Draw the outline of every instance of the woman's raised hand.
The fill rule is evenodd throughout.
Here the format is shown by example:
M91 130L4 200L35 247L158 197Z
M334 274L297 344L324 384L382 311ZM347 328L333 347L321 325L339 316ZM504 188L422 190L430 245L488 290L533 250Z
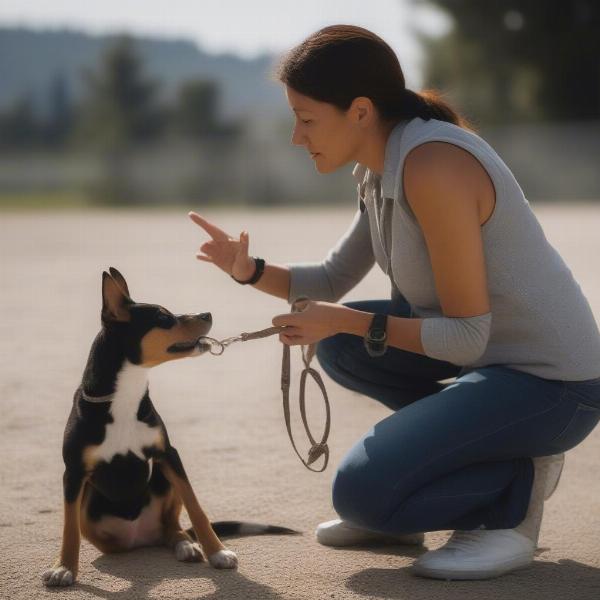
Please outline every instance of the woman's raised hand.
M233 238L195 212L191 212L187 214L192 221L202 228L211 238L200 246L196 256L198 260L212 263L233 277L242 281L251 278L255 270L255 261L248 256L249 240L248 231L241 231L239 239Z

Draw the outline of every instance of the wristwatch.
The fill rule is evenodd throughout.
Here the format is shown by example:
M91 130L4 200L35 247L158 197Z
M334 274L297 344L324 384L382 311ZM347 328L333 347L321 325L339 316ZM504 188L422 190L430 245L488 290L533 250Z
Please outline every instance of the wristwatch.
M241 281L237 279L232 275L231 276L235 281L243 285L249 284L253 284L257 282L263 274L265 265L265 260L261 258L255 257L254 256L250 258L255 260L255 272L249 280L245 281Z
M376 313L373 317L368 331L364 338L364 342L365 348L368 354L373 357L378 357L384 355L387 349L387 336L386 332L387 318L387 314Z

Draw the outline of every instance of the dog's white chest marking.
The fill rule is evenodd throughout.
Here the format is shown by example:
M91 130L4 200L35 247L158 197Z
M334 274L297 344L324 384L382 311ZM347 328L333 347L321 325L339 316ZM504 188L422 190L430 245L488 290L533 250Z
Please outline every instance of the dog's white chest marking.
M139 404L145 393L148 383L147 368L138 366L126 361L118 376L110 412L113 422L106 425L105 438L102 443L91 451L91 457L96 461L102 460L110 462L115 455L119 454L126 455L130 451L143 460L146 460L142 449L160 442L160 432L158 427L151 427L137 419Z

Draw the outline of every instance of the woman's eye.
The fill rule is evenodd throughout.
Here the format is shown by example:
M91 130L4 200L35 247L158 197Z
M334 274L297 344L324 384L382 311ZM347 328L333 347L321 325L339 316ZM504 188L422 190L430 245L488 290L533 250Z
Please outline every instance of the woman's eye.
M311 120L302 120L302 123L307 124L311 123L313 121Z

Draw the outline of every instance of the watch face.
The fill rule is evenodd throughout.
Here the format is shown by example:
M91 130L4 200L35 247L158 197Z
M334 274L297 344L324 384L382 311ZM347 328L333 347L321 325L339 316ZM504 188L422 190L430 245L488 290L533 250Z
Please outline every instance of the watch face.
M377 357L381 356L386 352L387 346L386 342L387 338L386 331L387 315L376 313L373 318L367 334L364 338L364 342L365 348L368 354L373 357Z
M385 340L386 338L386 334L385 330L377 329L375 329L370 332L369 331L369 336L370 340L377 342L380 342Z

